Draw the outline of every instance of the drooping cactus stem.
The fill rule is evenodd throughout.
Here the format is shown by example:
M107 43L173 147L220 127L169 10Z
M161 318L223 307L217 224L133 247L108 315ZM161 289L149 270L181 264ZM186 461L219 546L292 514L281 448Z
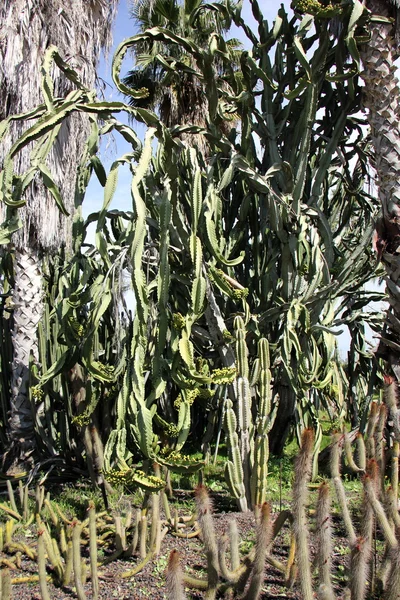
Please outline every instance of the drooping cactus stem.
M338 502L341 508L343 520L347 531L350 545L354 544L356 541L356 535L351 516L349 510L343 483L340 476L340 464L342 448L342 443L343 439L342 434L333 434L330 459L330 465L331 475L333 482Z

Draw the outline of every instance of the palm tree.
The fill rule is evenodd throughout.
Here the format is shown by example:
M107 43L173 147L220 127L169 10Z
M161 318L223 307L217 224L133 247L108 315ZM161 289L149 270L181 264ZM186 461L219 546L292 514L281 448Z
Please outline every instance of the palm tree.
M149 108L158 112L161 120L168 128L178 124L205 127L208 113L208 102L201 80L201 75L191 54L177 44L149 39L138 43L133 48L135 66L122 81L126 86L133 89L146 88L148 92L148 97L141 99L130 98L129 103L135 107ZM231 20L221 3L221 11L206 9L204 0L137 0L132 0L131 14L140 33L155 27L167 29L174 34L191 42L201 49L207 48L212 34L223 34L230 28ZM238 59L238 50L241 46L239 40L231 39L226 42L234 64ZM201 151L206 149L205 138L199 134L186 139L192 145L197 145ZM222 63L214 62L219 76L223 79L224 71ZM179 64L193 69L193 73L180 69Z
M367 108L374 152L374 167L376 171L379 197L382 208L382 217L377 225L375 237L375 247L386 268L387 276L386 280L390 306L388 310L385 330L381 339L378 353L389 361L398 380L400 380L400 273L399 264L400 228L400 146L399 123L399 90L395 62L399 57L399 12L397 3L383 0L369 0L366 7L371 11L370 38L361 48L361 57L363 64L363 76L365 84L365 104Z
M59 0L48 1L4 0L0 6L0 20L2 27L0 38L0 119L32 109L43 101L40 85L43 73L41 67L46 50L52 45L57 46L64 59L78 72L82 82L89 88L93 88L101 49L109 47L111 39L111 27L118 0L76 0L66 3ZM9 425L11 447L6 463L16 463L25 459L35 449L34 432L34 416L29 395L29 361L38 361L37 336L37 324L41 318L43 309L41 260L44 254L54 252L64 245L70 247L72 220L58 210L47 188L49 182L36 176L25 193L26 205L18 211L23 225L13 236L10 250L14 256L13 321L13 359L11 367L11 403ZM58 133L56 143L48 158L62 195L64 205L69 213L73 210L76 173L78 163L88 131L88 121L80 115L74 114L64 121ZM20 136L25 125L12 126L0 151L0 165L14 140ZM71 89L71 83L59 71L55 74L54 97L65 96ZM31 147L18 154L17 172L24 172L30 163ZM4 207L0 207L4 217Z

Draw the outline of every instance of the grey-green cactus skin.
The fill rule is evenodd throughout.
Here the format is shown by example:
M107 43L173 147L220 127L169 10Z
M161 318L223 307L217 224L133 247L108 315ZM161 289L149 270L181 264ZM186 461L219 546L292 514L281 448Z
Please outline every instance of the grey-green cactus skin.
M276 413L278 402L272 410L272 386L270 366L269 345L265 338L261 338L258 343L258 352L250 383L250 370L248 358L248 350L246 342L246 328L243 319L238 316L234 320L235 340L235 349L237 369L237 377L233 384L234 396L234 401L227 399L225 409L225 427L230 459L226 465L225 472L229 488L236 499L241 510L246 510L262 504L266 501L269 450L268 434L273 424ZM252 415L254 411L256 415L254 422Z
M160 455L160 438L168 438L168 450L181 450L190 432L191 403L213 393L216 386L229 384L230 374L219 369L235 369L234 345L237 353L238 375L229 397L237 420L227 419L233 449L228 478L243 508L263 501L268 447L266 434L274 415L263 400L263 384L251 382L258 340L268 339L271 361L274 392L280 391L290 420L297 416L300 428L318 421L317 405L335 402L343 414L347 378L338 360L335 332L340 321L354 328L363 318L360 313L370 300L362 286L373 270L369 240L377 207L364 188L367 141L358 123L359 89L355 33L368 15L356 0L336 11L343 24L343 35L338 38L329 34L329 20L299 9L293 18L281 7L272 28L267 24L256 0L251 1L258 32L251 31L235 7L230 16L253 44L251 52L242 52L236 71L223 36L210 36L209 45L201 50L166 30L153 28L121 43L111 66L116 89L140 98L145 90L128 90L120 81L121 64L129 47L147 40L185 45L208 97L207 139L210 145L210 160L184 143L179 135L199 132L193 127L166 128L151 111L96 99L53 46L48 50L43 66L43 103L30 114L10 117L1 125L0 136L5 134L12 120L28 120L30 125L5 158L0 177L0 200L7 205L7 217L0 232L0 240L5 246L18 226L18 207L25 202L23 192L36 176L46 180L61 211L65 211L59 191L45 164L62 122L75 112L87 114L92 126L77 174L72 255L57 266L41 338L41 365L31 365L33 392L46 394L34 407L39 442L50 454L75 450L67 445L84 419L101 416L104 423L105 467L124 464L134 456L152 460ZM87 411L82 415L73 413L67 373L77 363L85 368ZM130 148L106 171L98 155L100 139L112 133L122 136ZM104 192L101 209L84 221L81 205L91 176L97 178ZM131 171L130 211L111 210L120 171L125 167ZM134 317L124 308L124 324L120 326L121 282L124 271L129 271L129 284L137 300ZM51 75L55 64L76 87L67 99L55 98ZM14 155L32 142L34 161L25 173L14 173ZM132 128L117 120L121 111L145 123L147 130L143 143ZM233 125L228 136L221 133L234 114L241 121L240 129ZM89 245L87 234L90 223L96 223L95 242ZM7 392L2 382L3 412L7 415ZM170 68L193 74L184 62ZM252 404L262 416L251 423ZM368 360L361 351L357 359L367 368ZM54 405L66 409L57 421ZM225 78L219 76L218 60L224 64ZM343 156L356 156L356 161L343 164ZM249 331L255 339L245 351ZM353 300L360 312L346 309ZM3 272L8 284L11 279L3 263ZM173 425L165 432L163 421Z

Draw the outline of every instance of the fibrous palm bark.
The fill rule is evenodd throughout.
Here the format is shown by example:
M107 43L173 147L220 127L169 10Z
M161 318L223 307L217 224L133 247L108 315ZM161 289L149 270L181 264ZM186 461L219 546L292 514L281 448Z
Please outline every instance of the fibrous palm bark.
M385 331L381 339L379 353L389 360L398 380L400 380L400 170L399 91L395 61L400 55L398 34L396 22L398 9L392 3L382 0L368 0L367 6L373 16L370 25L370 40L360 48L365 86L365 104L368 109L368 115L374 152L374 166L376 171L379 196L382 207L382 217L377 226L375 243L378 254L386 268L387 275L386 280L390 306L388 310ZM376 16L385 18L379 22Z
M96 69L101 49L109 47L111 27L118 0L72 0L66 3L59 0L4 0L0 5L0 120L9 115L28 111L42 102L40 82L42 77L41 67L46 50L52 45L57 46L64 59L78 72L82 82L90 89L95 85ZM37 175L25 193L26 204L19 212L23 225L13 236L11 250L14 254L14 275L13 306L14 310L12 379L9 430L14 460L26 457L28 451L34 447L34 415L29 398L29 359L37 360L37 324L41 317L43 305L41 259L44 253L51 253L71 243L71 219L61 214L42 181ZM49 154L48 161L62 195L64 205L71 214L73 210L76 169L88 131L88 122L83 116L75 114L63 122L53 149ZM28 125L13 125L0 150L0 164L14 141ZM71 89L71 83L59 71L54 74L54 97L65 96ZM28 147L17 156L17 172L24 172L29 164L32 147ZM0 213L6 211L0 207Z

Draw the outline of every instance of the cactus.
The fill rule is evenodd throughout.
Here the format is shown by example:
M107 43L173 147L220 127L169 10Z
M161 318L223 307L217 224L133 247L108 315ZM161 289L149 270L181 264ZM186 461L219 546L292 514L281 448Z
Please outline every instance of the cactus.
M252 377L252 383L258 398L257 415L253 424L251 411L252 395L249 378L248 351L246 343L246 330L245 325L241 317L235 317L236 356L238 376L234 384L235 402L226 398L225 405L224 427L226 432L230 459L227 463L225 469L226 479L232 494L237 499L239 508L244 511L251 507L264 504L266 498L269 450L268 434L273 425L277 408L277 403L271 412L271 401L272 397L270 363L268 341L263 338L258 341L258 357L255 361L256 368Z
M44 530L43 528L38 528L38 569L39 579L41 594L43 600L51 600L47 584L46 561L45 553Z
M331 508L329 484L324 482L319 486L318 495L316 522L317 539L318 543L316 551L316 560L318 569L319 583L319 593L321 597L321 590L323 590L323 597L327 600L333 600L334 596L331 577L332 565L331 559L333 554L330 509Z
M311 478L313 447L314 437L312 429L305 429L302 435L301 446L295 465L295 476L293 488L293 522L297 551L297 558L300 581L304 600L313 600L313 592L310 563L311 565L309 550L309 538L306 513L306 507L308 495L307 488Z
M261 592L263 582L266 554L272 538L272 524L270 516L270 504L264 503L261 509L261 517L257 527L255 554L254 561L250 577L250 584L243 600L257 600Z
M167 600L186 600L186 596L184 592L183 583L183 575L182 570L180 564L180 555L176 550L172 550L169 557L168 565L166 575L166 586Z

